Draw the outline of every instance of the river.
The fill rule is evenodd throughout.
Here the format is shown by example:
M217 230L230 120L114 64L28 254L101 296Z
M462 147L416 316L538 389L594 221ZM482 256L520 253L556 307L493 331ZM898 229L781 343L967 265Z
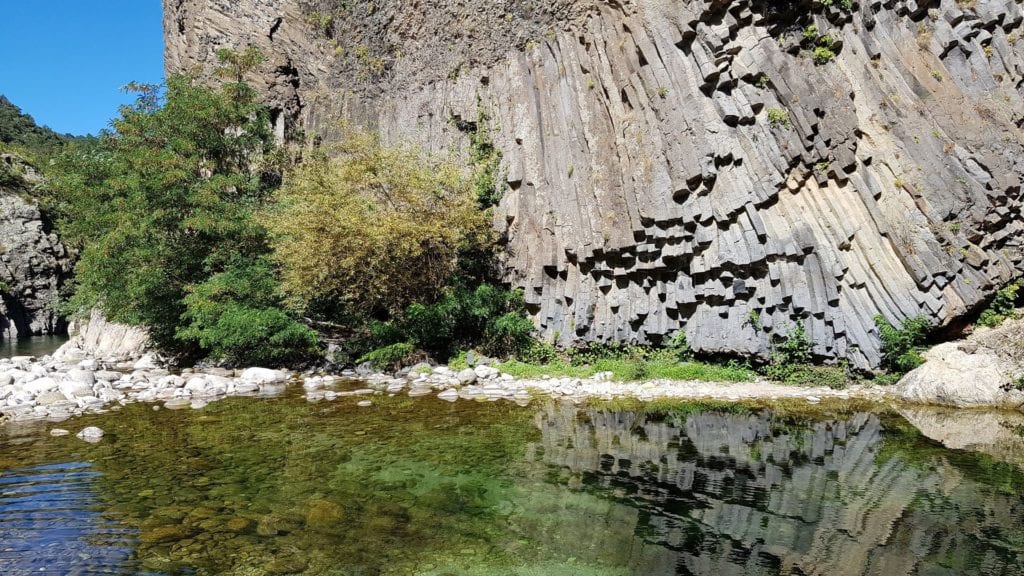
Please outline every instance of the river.
M38 357L50 354L55 351L68 340L68 336L39 336L35 337L7 339L0 339L0 358L8 358L16 356L36 356Z
M377 397L372 407L356 407L356 399L310 403L296 391L278 399L232 398L195 411L155 410L147 404L128 405L120 413L90 416L58 424L74 432L89 424L103 427L108 434L97 444L48 435L53 423L0 427L0 570L3 574L454 575L798 575L1023 574L1024 566L1024 476L1012 459L947 448L925 437L896 411L857 403L805 410L690 404L639 412L538 401L525 408L502 402L443 402L434 398Z

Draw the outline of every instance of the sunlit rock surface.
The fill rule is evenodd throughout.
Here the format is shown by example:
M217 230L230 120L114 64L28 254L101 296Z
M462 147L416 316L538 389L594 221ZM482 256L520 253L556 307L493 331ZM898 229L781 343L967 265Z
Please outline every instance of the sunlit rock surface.
M502 157L503 198L494 223L507 239L507 280L523 289L539 329L564 344L582 340L656 342L683 328L694 351L767 355L772 337L784 335L801 319L821 357L846 357L860 368L879 364L879 345L872 318L879 313L892 320L922 314L938 325L963 317L1022 269L1021 231L1022 81L1021 6L1008 0L853 2L851 11L836 3L737 1L604 2L595 0L471 4L386 1L371 4L289 0L164 0L168 71L211 69L218 47L258 44L270 59L254 80L269 102L280 137L332 138L342 117L378 129L388 141L411 140L433 151L465 150L483 115ZM816 63L812 52L830 41L834 59Z
M912 402L964 407L995 406L1010 409L1021 409L1024 405L1024 319L1011 317L995 328L980 327L966 339L939 344L923 354L926 362L903 377L895 388L895 396Z
M56 311L59 290L70 276L72 260L67 250L53 231L52 225L41 213L37 202L29 194L30 190L41 183L41 177L37 171L16 155L0 153L0 338L11 338L58 334L65 330L66 324Z

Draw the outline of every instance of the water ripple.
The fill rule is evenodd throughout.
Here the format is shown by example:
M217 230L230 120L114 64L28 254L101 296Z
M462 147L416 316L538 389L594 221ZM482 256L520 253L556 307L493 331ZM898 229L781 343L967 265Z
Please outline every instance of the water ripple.
M99 512L94 484L101 475L88 463L67 462L0 471L0 572L7 576L36 575L78 575L129 574L139 573L134 557L138 532Z

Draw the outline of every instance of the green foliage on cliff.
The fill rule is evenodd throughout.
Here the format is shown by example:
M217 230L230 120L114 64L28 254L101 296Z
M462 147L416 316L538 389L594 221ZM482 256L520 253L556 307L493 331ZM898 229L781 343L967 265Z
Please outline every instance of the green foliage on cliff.
M76 312L98 306L111 320L148 327L155 342L166 351L187 355L209 354L242 362L283 361L311 350L312 336L277 307L272 295L273 271L258 258L269 251L265 231L254 216L268 200L279 177L267 115L243 82L230 82L215 90L183 75L170 76L163 94L154 86L134 86L140 95L135 105L123 108L111 131L94 143L76 144L55 159L52 168L52 193L64 239L81 250L73 296L67 306ZM240 55L242 65L250 65L257 55L249 51ZM225 59L233 71L240 63Z
M978 319L978 324L982 326L993 327L999 326L1004 320L1017 317L1017 313L1015 308L1020 298L1021 280L1010 284L999 290L991 303L980 315Z
M921 354L921 347L931 326L924 316L904 319L901 327L896 327L882 316L878 314L875 318L875 323L878 330L882 345L883 367L895 377L907 373L925 362Z

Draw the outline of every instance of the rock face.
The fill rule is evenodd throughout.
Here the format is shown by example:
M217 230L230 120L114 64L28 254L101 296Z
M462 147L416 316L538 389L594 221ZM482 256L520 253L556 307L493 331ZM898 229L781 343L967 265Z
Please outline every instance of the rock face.
M36 203L28 197L27 192L41 181L39 174L16 155L0 154L0 338L10 338L64 333L67 324L55 313L59 290L71 273L72 261L67 250L53 232L50 223L45 220Z
M682 0L651 2L588 0L472 4L386 0L371 5L315 0L164 0L168 71L212 68L218 47L258 44L270 59L255 81L270 103L278 136L330 138L340 117L375 128L389 141L411 140L433 151L468 150L472 133L485 128L501 152L502 197L494 222L506 239L507 282L523 289L540 332L564 345L586 339L658 342L682 329L695 352L767 355L773 342L802 322L820 358L848 358L856 367L875 367L880 358L874 315L894 321L921 314L942 325L969 313L1021 271L1022 99L1016 88L1024 75L1021 6L1008 0L855 2L846 10L838 3Z
M72 338L54 353L53 357L70 362L76 362L86 357L92 357L104 362L134 361L146 355L149 350L150 342L148 332L143 328L109 322L99 311L93 310L88 319L75 323L71 328Z
M1018 409L1024 406L1024 319L1010 319L997 328L980 328L966 340L943 343L924 353L926 363L912 371L901 379L896 389L896 396L909 401L962 407L979 406L999 406Z

